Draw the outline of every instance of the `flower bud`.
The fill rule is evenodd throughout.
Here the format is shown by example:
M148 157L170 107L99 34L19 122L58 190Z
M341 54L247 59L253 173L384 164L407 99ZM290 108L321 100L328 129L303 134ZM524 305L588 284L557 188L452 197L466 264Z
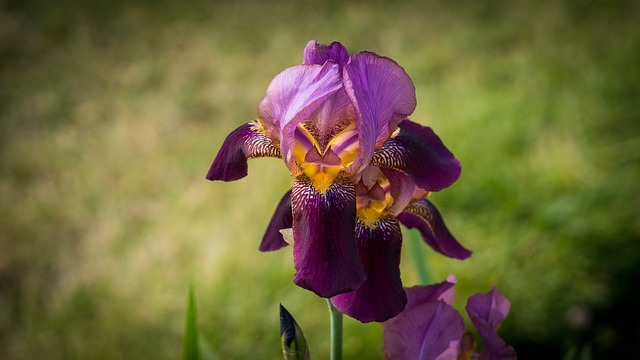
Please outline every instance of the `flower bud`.
M310 360L309 350L303 332L290 313L280 304L280 330L283 355L285 360Z

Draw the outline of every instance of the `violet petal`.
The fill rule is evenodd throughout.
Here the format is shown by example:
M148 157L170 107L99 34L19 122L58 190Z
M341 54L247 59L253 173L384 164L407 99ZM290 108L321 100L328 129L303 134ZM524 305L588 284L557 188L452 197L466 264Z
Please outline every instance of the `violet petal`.
M423 126L406 119L399 125L400 131L398 135L390 139L374 154L370 164L377 166L394 168L410 175L419 187L429 191L439 191L453 184L459 177L461 173L461 164L445 146L431 128Z
M291 198L292 198L294 244L293 254L296 271L294 281L298 286L312 291L322 297L330 297L357 289L367 278L358 255L354 237L356 213L355 185L346 180L340 180L333 183L325 194L318 193L306 177L298 177L293 181Z
M259 248L260 251L272 251L277 250L288 245L288 243L284 240L280 230L292 227L292 220L291 189L284 194L284 195L277 206L275 211L265 232Z
M478 331L484 342L484 347L479 358L481 360L508 360L517 359L516 353L513 347L509 345L497 335L497 330L508 314L510 307L510 303L508 299L493 287L489 293L478 293L468 298L466 309L471 321Z
M411 80L402 67L392 60L369 52L363 52L351 56L349 61L343 68L344 87L355 109L360 147L356 160L347 170L348 176L356 173L369 163L375 149L384 143L395 130L400 122L414 111L416 104L415 88Z
M261 132L255 129L260 125L254 121L241 126L228 135L221 147L206 176L206 179L211 180L233 181L245 177L248 173L248 159L259 157L281 157L279 148L267 137Z
M434 360L457 359L461 339L465 332L463 319L454 308L442 301L433 301L431 302L424 302L404 311L394 318L382 324L383 328L383 352L386 360Z
M455 289L454 287L456 280L454 276L450 275L448 279L440 283L429 285L419 285L408 288L405 289L407 296L407 303L406 308L407 310L424 303L438 301L443 301L452 306L455 299Z
M340 42L333 42L330 44L318 44L316 40L312 40L305 46L303 57L303 64L316 64L323 65L328 59L342 66L348 62L349 54L345 47Z
M344 128L354 120L354 111L350 101L344 89L340 89L324 100L321 105L317 107L315 111L309 115L308 119L304 120L303 124L313 133L321 148L325 148L329 142L335 135L336 128Z
M297 171L293 152L295 128L299 122L305 119L321 105L324 100L342 87L341 77L338 64L328 62L323 65L300 65L286 69L276 76L271 82L264 97L259 105L258 114L268 136L280 145L283 158L292 172Z
M385 217L378 220L376 229L367 227L357 219L356 225L355 238L362 264L366 273L367 279L357 290L335 296L331 300L335 307L343 313L364 323L373 321L380 322L385 321L399 314L404 308L407 301L400 277L400 260L402 237L398 221L392 217Z
M418 228L425 242L438 252L449 257L462 260L471 256L472 252L462 246L451 234L447 228L438 210L432 203L425 199L423 199L412 204L405 208L403 212L397 216L399 221L408 228Z

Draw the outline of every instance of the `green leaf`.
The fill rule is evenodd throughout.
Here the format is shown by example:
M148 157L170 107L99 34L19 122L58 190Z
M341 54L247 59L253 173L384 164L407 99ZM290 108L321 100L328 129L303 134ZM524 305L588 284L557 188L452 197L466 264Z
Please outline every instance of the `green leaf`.
M199 333L197 323L197 313L193 285L190 283L185 320L185 333L184 337L183 360L200 360L200 354L198 340L198 335Z

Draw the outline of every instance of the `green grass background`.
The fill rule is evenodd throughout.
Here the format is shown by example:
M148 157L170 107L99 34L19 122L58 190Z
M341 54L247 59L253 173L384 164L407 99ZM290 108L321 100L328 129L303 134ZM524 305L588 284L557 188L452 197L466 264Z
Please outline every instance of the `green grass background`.
M397 60L414 79L419 105L412 119L433 128L464 165L461 179L450 188L432 196L455 236L475 253L462 263L425 250L433 282L453 273L459 277L457 307L462 311L467 296L495 285L512 300L512 310L501 332L523 359L556 358L613 358L636 353L640 332L636 293L640 286L640 132L640 7L635 1L408 1L395 3L383 1L237 1L2 1L0 7L0 350L3 359L174 359L181 356L184 318L189 281L196 287L200 330L219 359L280 359L278 303L284 303L305 331L314 359L328 358L328 317L324 300L292 284L293 266L290 248L274 253L258 253L257 246L273 209L292 181L281 161L274 159L251 160L249 177L235 183L207 182L203 177L227 133L251 119L270 80L282 69L299 63L307 40L340 41L352 52L370 50ZM345 359L381 359L381 330L378 324L364 325L345 319ZM402 270L406 286L419 283L405 245Z

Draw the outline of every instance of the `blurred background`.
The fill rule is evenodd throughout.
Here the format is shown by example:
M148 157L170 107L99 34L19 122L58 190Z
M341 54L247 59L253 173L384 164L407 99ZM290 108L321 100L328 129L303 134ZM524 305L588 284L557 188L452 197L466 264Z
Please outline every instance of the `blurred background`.
M458 278L456 306L463 312L467 296L495 285L512 301L511 312L500 332L524 359L633 358L640 340L640 312L636 304L640 281L640 45L640 3L631 1L405 1L395 5L385 1L189 1L1 1L0 10L0 349L3 359L174 359L180 357L188 286L191 281L196 290L200 328L210 350L219 359L280 359L278 303L285 304L306 333L314 359L328 358L328 317L324 300L291 284L294 271L290 247L270 254L256 251L274 207L292 180L279 159L252 159L248 177L235 183L208 182L203 177L227 133L255 117L257 106L270 81L281 69L301 63L303 48L311 38L323 42L340 41L352 52L368 50L393 58L406 69L417 87L418 107L411 119L432 127L463 164L463 175L456 184L430 198L440 209L454 235L475 254L464 263L424 250L433 283L453 272ZM381 359L381 326L345 319L345 359ZM406 243L401 266L406 287L419 283Z

